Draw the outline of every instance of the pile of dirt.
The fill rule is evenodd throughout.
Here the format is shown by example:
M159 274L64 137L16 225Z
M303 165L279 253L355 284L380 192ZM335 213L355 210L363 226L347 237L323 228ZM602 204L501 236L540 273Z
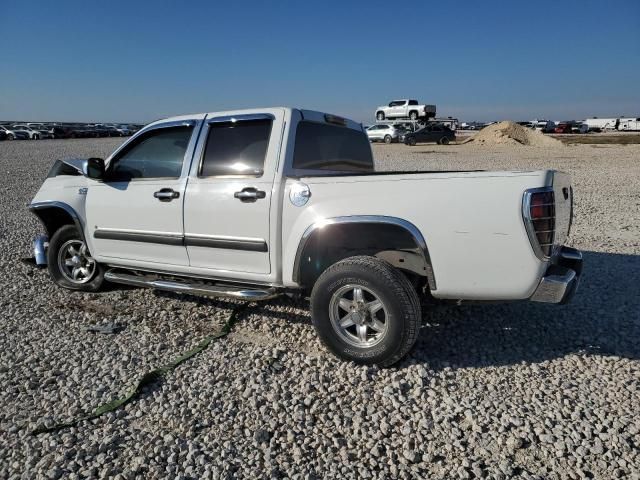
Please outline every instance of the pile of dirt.
M475 144L488 146L511 145L519 145L543 147L555 147L564 145L559 140L549 137L538 131L524 127L512 121L505 121L490 125L482 129L465 143L472 142Z

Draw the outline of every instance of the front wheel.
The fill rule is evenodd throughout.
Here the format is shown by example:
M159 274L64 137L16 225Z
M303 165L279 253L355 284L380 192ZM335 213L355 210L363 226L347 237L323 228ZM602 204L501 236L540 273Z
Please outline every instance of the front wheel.
M66 225L57 230L50 240L47 254L48 258L48 267L50 275L56 284L64 288L88 292L94 292L99 290L103 282L104 276L104 270L92 257L85 242L74 225Z
M409 114L410 121L411 120L417 120L418 116L417 112L413 111Z
M421 319L421 310L417 292L405 276L387 262L368 256L358 256L345 259L329 267L317 280L311 294L312 320L318 335L328 349L338 357L361 364L376 364L384 367L392 365L402 359L411 349L417 340Z
M10 141L15 139L14 135L12 134L8 134L7 136L7 140L9 140Z
M390 135L386 135L384 138L384 142L387 144L393 143L392 142L392 137Z
M407 141L407 144L410 146L415 146L416 144L417 143L415 138L414 137L410 137Z

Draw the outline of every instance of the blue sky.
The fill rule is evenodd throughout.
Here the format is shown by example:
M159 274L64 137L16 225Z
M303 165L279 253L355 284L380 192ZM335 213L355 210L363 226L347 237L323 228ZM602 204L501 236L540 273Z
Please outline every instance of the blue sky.
M438 115L478 120L550 118L555 120L601 116L640 116L640 0L595 1L503 1L493 0L448 2L340 1L217 2L213 1L44 1L4 2L0 11L0 119L144 122L175 114L261 106L287 105L328 111L366 122L372 120L375 107L396 98L410 97L438 105Z

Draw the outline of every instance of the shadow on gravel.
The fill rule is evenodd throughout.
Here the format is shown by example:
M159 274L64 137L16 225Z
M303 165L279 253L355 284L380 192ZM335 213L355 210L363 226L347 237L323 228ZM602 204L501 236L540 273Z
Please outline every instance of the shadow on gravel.
M536 363L563 357L573 353L580 353L640 359L640 255L625 255L583 251L585 264L579 291L569 305L561 306L524 302L497 304L450 306L434 306L431 311L423 310L426 325L422 330L415 348L409 357L398 365L399 369L411 363L427 363L430 369L505 366L523 363ZM308 301L296 300L284 296L261 304L256 312L265 317L311 326L310 314L300 314L309 310ZM193 302L201 306L230 309L239 304L233 301L156 291L156 296Z
M584 269L579 290L570 304L561 306L524 302L500 304L436 307L433 312L424 315L428 325L424 328L409 361L426 362L433 369L516 365L523 362L535 363L562 357L574 353L582 353L640 359L640 256L591 252L584 252Z

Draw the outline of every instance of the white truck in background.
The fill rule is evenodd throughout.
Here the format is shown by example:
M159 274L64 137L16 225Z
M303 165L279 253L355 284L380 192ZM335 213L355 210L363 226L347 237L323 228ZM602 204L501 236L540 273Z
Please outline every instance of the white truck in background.
M53 282L69 290L97 292L105 281L199 295L219 296L254 301L294 292L310 297L312 324L328 349L339 357L363 364L391 365L406 356L416 341L423 318L421 297L446 300L568 302L576 291L583 266L580 251L564 246L571 226L573 197L569 175L555 171L458 171L376 172L370 143L362 125L337 116L308 110L281 107L196 114L156 121L140 130L105 160L97 158L57 161L29 206L42 223L44 232L33 241L36 264L48 267Z
M381 121L392 119L426 120L435 117L436 113L436 105L425 105L421 104L415 99L392 100L388 105L377 107L375 115L376 116L376 120Z

